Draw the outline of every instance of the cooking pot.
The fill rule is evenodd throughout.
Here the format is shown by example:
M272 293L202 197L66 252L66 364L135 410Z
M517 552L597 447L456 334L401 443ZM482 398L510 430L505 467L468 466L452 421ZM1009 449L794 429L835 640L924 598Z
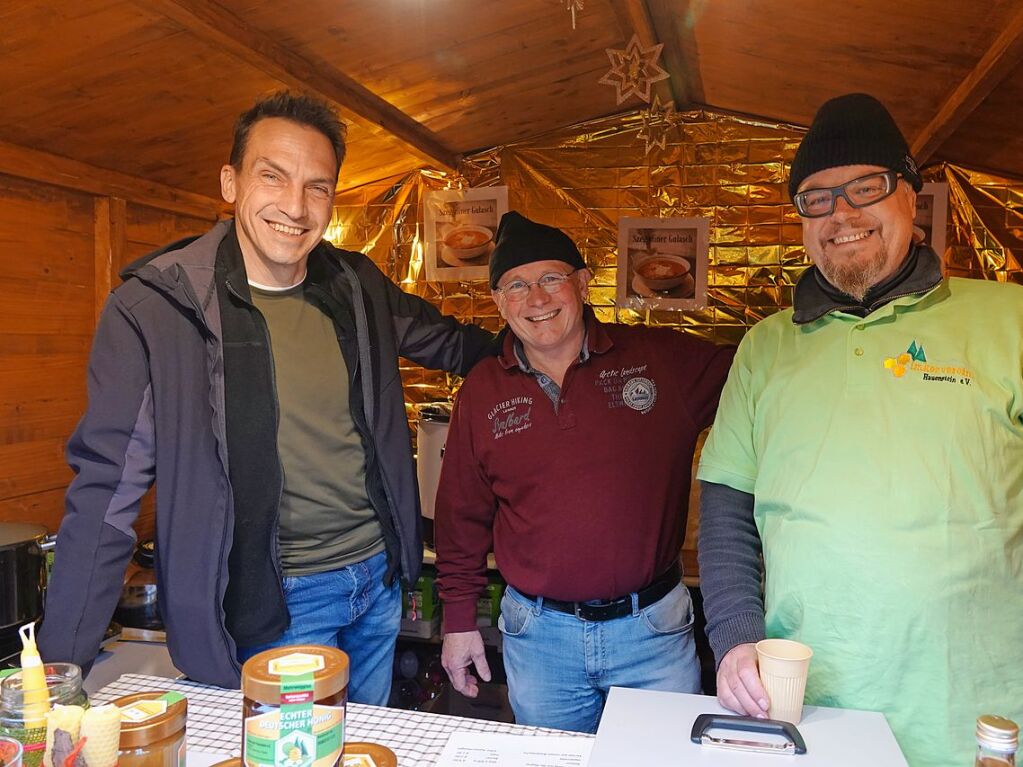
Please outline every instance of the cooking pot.
M0 630L35 620L41 615L46 581L45 552L54 546L53 539L48 537L46 528L35 524L0 522Z
M159 610L155 569L155 543L152 539L139 542L133 556L133 565L128 569L120 598L114 613L114 620L123 627L151 631L162 631L164 627Z

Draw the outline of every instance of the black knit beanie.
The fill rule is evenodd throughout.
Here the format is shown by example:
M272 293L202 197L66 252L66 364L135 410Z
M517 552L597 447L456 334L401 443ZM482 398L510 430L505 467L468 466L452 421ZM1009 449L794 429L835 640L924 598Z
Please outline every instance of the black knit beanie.
M586 264L574 242L563 232L556 228L534 222L515 211L509 211L502 216L496 234L496 245L491 255L489 264L491 289L496 287L501 276L511 269L525 264L548 260L562 261L577 269L586 269Z
M790 198L798 192L800 184L808 177L821 170L848 165L874 165L898 171L917 192L922 188L922 181L905 139L887 109L875 98L866 94L856 93L837 97L828 101L820 107L792 162L789 184Z

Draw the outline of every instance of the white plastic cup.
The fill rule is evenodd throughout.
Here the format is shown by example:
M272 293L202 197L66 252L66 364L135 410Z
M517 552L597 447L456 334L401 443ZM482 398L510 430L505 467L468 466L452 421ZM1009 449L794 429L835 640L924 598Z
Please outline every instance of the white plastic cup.
M810 647L799 642L785 639L765 639L756 644L760 677L769 699L769 709L768 714L771 719L798 724L801 719L809 663L813 653Z

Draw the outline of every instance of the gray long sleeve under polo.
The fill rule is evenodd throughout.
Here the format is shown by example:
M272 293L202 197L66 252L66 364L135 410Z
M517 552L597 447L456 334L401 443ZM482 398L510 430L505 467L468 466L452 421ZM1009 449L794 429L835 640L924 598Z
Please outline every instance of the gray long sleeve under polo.
M758 641L765 637L764 609L762 593L761 542L754 518L754 496L721 484L701 481L699 541L698 550L700 584L707 624L707 635L717 663L733 647L739 644Z

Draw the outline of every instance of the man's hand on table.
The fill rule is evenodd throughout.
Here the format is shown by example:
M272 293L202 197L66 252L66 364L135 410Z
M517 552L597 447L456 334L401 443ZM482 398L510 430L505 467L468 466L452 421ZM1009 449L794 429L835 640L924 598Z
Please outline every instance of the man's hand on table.
M769 704L768 697L759 676L756 647L755 643L739 644L729 650L722 659L717 672L717 692L718 702L723 706L737 713L760 718L767 718Z
M483 681L491 681L491 672L486 660L484 646L479 630L446 634L443 641L441 662L450 679L455 690L468 697L475 698L479 692L479 686L476 678L469 670L470 665L475 665L476 672Z

